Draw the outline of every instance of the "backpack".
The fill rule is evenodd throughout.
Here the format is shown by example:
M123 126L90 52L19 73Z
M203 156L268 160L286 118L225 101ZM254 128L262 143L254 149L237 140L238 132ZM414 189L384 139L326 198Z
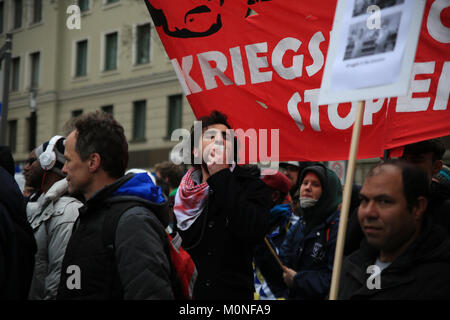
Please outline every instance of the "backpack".
M181 246L182 239L178 233L174 233L173 236L166 232L167 238L167 245L163 247L172 267L170 277L175 300L191 300L193 295L193 290L195 282L197 278L197 269L191 257ZM128 200L123 202L117 202L110 205L115 209L110 211L110 214L106 215L103 226L103 244L105 248L112 246L115 248L114 243L115 236L118 223L123 213L134 207L143 207L142 203Z

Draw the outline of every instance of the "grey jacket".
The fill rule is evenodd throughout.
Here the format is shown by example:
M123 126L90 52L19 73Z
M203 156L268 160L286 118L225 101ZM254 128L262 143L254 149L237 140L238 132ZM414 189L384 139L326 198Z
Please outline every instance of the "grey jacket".
M29 295L29 299L33 300L48 299L55 299L59 283L60 277L61 266L67 244L72 232L73 225L78 216L78 208L83 205L80 201L72 197L67 196L68 188L66 179L62 179L54 184L46 193L41 195L36 202L29 202L27 206L27 217L33 229L37 245L37 252L35 258L35 266Z
M170 277L171 269L171 263L164 250L166 236L163 225L154 212L142 207L134 207L123 214L118 223L115 238L116 250L115 255L117 263L117 268L123 288L124 300L139 300L143 299L154 300L171 300L175 298L172 290ZM133 243L141 243L141 245L133 245Z

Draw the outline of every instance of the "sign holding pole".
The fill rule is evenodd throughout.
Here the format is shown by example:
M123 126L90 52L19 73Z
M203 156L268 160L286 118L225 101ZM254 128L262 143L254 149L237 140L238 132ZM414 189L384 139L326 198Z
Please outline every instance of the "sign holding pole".
M277 262L281 268L282 270L284 266L283 265L281 261L276 253L272 247L270 243L267 239L267 237L264 238L266 245Z
M351 201L352 183L354 176L356 160L362 123L362 118L364 110L364 102L358 102L356 118L353 129L348 164L348 168L345 181L348 181L344 186L342 209L341 210L335 255L330 294L330 300L336 300L338 295L339 277L340 277L345 241L345 236L347 227L348 215Z
M333 26L319 98L319 105L345 102L358 101L355 121L353 125L353 129L342 203L329 299L334 300L338 299L338 294L348 217L351 198L351 193L365 104L365 100L407 95L412 69L415 57L425 4L425 0L398 0L387 2L381 2L377 5L367 6L366 1L360 0L354 0L348 1L338 0Z

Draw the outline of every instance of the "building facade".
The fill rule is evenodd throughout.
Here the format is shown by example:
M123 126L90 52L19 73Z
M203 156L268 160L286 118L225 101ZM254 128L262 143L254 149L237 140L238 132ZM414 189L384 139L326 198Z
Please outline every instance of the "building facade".
M151 168L155 163L169 159L169 152L176 142L170 142L170 134L174 128L189 128L195 118L178 82L175 74L154 27L144 1L135 0L0 0L1 28L0 43L4 43L6 31L13 34L10 101L8 119L8 141L14 152L14 158L19 163L25 160L34 144L39 145L55 134L64 134L64 126L67 121L80 114L96 110L110 112L124 127L129 144L130 156L130 167ZM33 94L35 98L36 110L36 134L34 143L30 101ZM76 18L78 11L74 4L80 9L79 27Z

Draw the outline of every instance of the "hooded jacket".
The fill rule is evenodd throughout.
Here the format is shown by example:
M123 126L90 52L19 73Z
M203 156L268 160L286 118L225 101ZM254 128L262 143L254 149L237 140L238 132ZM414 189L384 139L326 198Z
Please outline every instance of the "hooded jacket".
M75 229L69 241L63 263L60 286L57 299L173 299L170 277L172 268L165 250L168 244L165 228L168 223L167 203L159 188L155 186L146 173L139 174L128 174L94 194L79 211L80 213ZM125 202L136 202L140 204L123 212L118 222L114 237L114 243L110 246L104 246L105 219L107 215L117 213L118 205ZM79 268L79 285L71 280L76 275L71 266Z
M368 244L365 238L360 248L343 261L338 299L345 299L384 300L401 299L450 299L450 240L442 226L433 224L431 219L427 218L424 222L420 236L396 259L380 273L380 289L368 289L367 282L371 273L367 273L367 268L374 264L379 252Z
M27 207L27 216L33 230L37 246L37 252L35 256L35 266L29 296L29 300L55 299L60 279L61 264L63 259L66 247L72 232L73 225L78 215L78 210L83 204L75 198L68 196L68 185L66 179L61 179L52 185L50 189L39 197L36 202L28 202Z
M34 255L36 251L36 245L32 230L26 218L25 205L24 200L19 188L12 175L0 166L0 268L0 300L6 299L23 300L27 298L33 272L34 264Z
M321 182L322 189L322 193L317 203L312 207L304 208L300 208L301 214L305 223L305 233L309 233L312 229L326 220L329 216L335 212L338 206L342 201L342 187L339 179L333 171L318 163L303 169L300 180L300 186L308 172L312 172L316 174Z
M311 171L316 173L321 181L322 193L316 204L312 207L302 209L303 214L299 221L291 227L281 247L280 254L280 258L283 264L297 272L294 278L294 283L293 287L289 289L289 299L324 299L329 292L330 287L339 220L339 216L338 205L340 204L342 195L342 188L339 179L333 171L321 165L314 165L303 170L302 175L302 180L306 173Z

